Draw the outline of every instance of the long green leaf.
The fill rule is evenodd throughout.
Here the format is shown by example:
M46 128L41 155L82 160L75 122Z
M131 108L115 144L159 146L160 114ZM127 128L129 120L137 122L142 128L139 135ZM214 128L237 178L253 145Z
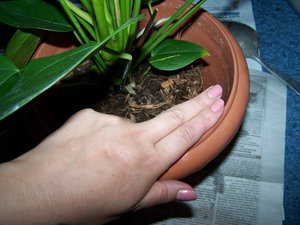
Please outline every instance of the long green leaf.
M0 55L0 87L4 87L3 86L7 80L8 80L13 76L17 74L19 74L20 71L19 70L14 64L11 60L9 60L6 56ZM1 105L1 101L0 103Z
M75 32L76 37L80 37L78 39L81 44L88 43L90 40L86 34L83 30L80 24L73 13L72 12L71 8L69 7L67 3L70 0L61 0L59 1L61 5L69 19L72 23L75 28L74 34Z
M141 15L130 19L124 24L119 27L115 32L107 36L101 43L91 42L75 49L57 55L33 60L28 63L26 67L20 71L5 57L1 55L0 62L0 68L2 68L0 82L0 120L4 118L12 113L55 84L59 80L65 76L87 58L105 45L114 35L132 24L137 22L143 18ZM2 77L2 73L5 75Z
M13 61L15 65L19 68L21 68L27 64L40 41L41 37L40 35L20 30L17 30L7 45L5 53L8 58Z
M168 39L152 51L150 60L150 64L157 69L169 71L180 69L190 64L196 60L200 58L208 55L208 52L203 48L195 43L179 40Z
M73 29L68 22L64 17L59 10L57 6L53 5L56 3L48 3L51 1L35 0L13 0L9 1L0 1L0 22L19 28L32 28L52 31L61 32L67 32Z
M15 73L10 76L0 84L0 119L1 119L18 109L49 88L55 84L59 80L65 76L93 52L99 48L99 44L93 42L64 53L52 56L33 60L19 73Z

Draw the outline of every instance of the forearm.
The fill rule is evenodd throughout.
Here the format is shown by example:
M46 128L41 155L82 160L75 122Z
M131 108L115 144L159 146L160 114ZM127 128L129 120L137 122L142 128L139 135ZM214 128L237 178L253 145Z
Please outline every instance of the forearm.
M38 187L38 184L33 181L34 180L28 178L26 171L19 162L11 161L13 162L5 163L0 165L0 224L23 224L21 225L30 224L46 224L51 223L50 218L47 214L51 212L50 207Z
M57 163L49 162L49 159L40 160L40 155L47 155L44 151L43 154L36 154L40 149L37 148L15 160L4 164L0 164L0 224L19 225L41 225L70 224L68 225L83 224L92 224L93 221L90 221L84 216L89 215L89 209L92 205L87 204L85 200L90 196L85 194L86 198L83 198L78 190L80 190L80 181L76 179L76 183L69 182L71 178L64 174L64 169ZM100 216L104 209L96 212L93 218L97 220L98 224L108 221L108 217ZM74 178L73 171L78 171L74 174L79 174L78 170L74 169L69 175ZM96 205L100 205L99 201ZM89 197L94 199L94 196Z

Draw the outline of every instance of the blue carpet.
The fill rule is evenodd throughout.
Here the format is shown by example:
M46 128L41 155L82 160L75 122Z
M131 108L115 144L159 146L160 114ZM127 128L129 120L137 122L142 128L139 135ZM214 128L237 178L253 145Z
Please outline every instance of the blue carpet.
M290 6L287 1L277 0L252 0L254 15L258 32L261 38L261 44L260 49L262 57L267 64L271 65L278 70L291 76L295 79L300 82L300 17ZM300 225L300 96L298 96L289 89L287 99L286 141L285 156L285 175L284 198L285 218L284 225Z

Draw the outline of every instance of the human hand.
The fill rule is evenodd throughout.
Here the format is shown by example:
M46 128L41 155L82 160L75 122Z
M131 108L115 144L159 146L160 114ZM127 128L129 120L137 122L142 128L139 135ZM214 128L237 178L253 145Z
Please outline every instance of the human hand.
M220 99L222 92L220 85L215 85L193 99L176 106L170 109L151 120L140 123L133 123L115 116L101 114L89 109L80 111L69 119L63 126L47 138L39 145L29 152L10 162L0 166L0 194L1 198L0 209L0 224L100 224L111 220L126 212L174 200L191 200L196 198L196 194L188 184L176 180L158 181L159 177L191 147L209 128L215 124L223 112L224 102Z

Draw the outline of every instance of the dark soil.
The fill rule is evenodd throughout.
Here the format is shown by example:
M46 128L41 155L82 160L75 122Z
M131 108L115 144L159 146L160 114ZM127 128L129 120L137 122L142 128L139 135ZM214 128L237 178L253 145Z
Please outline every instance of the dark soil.
M103 113L116 115L127 118L135 122L139 122L151 119L163 111L164 111L175 105L192 98L202 91L202 77L200 73L201 66L197 65L198 66L193 65L184 70L173 72L150 71L144 76L135 76L134 74L136 84L135 95L123 92L115 88L111 88L109 93L95 106L96 110ZM136 71L140 74L144 74L147 69L145 66Z

